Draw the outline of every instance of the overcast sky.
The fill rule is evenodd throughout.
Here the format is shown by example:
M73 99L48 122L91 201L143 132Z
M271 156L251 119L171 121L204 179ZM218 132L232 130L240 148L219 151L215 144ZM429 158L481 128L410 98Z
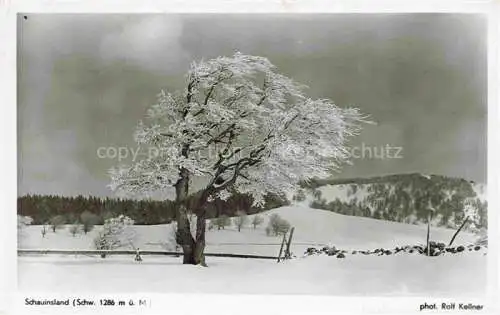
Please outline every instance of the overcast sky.
M487 67L486 24L482 17L471 15L406 14L271 15L76 15L28 14L26 19L20 14L18 24L18 114L19 194L32 193L73 195L78 194L111 195L106 186L109 181L106 171L118 160L98 158L97 151L99 147L135 147L131 137L137 121L143 117L148 106L154 103L161 87L170 90L182 88L184 73L192 60L231 54L235 51L267 57L285 74L309 86L308 95L317 98L331 98L338 106L354 106L371 115L378 125L367 127L352 145L365 148L365 158L356 158L336 176L351 177L417 172L454 176L482 182L486 180ZM381 149L388 146L402 148L398 159L381 156ZM368 148L377 148L378 156L370 158Z

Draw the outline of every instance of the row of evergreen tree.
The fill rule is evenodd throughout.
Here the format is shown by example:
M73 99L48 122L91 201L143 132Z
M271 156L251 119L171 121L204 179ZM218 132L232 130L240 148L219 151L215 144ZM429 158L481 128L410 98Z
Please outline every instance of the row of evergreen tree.
M33 224L47 224L54 216L63 216L67 224L79 221L82 212L89 212L96 215L99 219L97 224L102 224L104 219L122 214L127 216L134 220L137 225L165 224L175 219L176 203L170 200L161 201L155 200L141 200L114 198L101 198L93 196L77 196L73 197L52 195L25 195L17 198L17 214L24 216L30 216L33 220ZM234 194L227 200L216 199L207 205L208 218L220 217L221 215L234 216L237 211L252 214L289 204L285 197L270 194L265 197L265 204L261 207L252 206L253 200L250 196L242 194Z

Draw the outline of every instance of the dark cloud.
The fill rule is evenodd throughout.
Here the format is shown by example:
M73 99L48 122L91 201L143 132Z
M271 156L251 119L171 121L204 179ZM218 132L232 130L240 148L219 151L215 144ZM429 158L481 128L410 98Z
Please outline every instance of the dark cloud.
M475 15L453 14L275 15L58 15L37 14L29 16L28 21L19 16L18 63L20 193L31 192L74 194L83 193L106 195L106 170L118 161L99 159L95 152L99 146L132 146L132 130L148 105L152 104L160 88L182 88L184 71L193 59L206 58L233 53L236 49L246 53L266 56L284 73L309 86L310 96L332 98L339 106L357 106L377 120L377 126L369 126L352 145L379 147L389 145L402 147L403 159L355 159L353 166L347 166L339 176L362 176L416 171L464 177L479 181L486 180L486 36L484 19Z

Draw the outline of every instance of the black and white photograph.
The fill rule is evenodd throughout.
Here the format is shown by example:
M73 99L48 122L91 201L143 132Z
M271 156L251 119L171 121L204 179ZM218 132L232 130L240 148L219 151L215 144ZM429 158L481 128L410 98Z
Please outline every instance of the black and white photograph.
M20 292L88 294L149 292L163 294L283 295L349 297L461 297L467 309L479 312L483 307L466 300L486 297L488 289L488 81L488 18L477 13L266 13L17 13L17 17L17 285ZM433 306L438 310L458 311L458 305L441 305ZM424 305L420 310L434 309L432 305Z

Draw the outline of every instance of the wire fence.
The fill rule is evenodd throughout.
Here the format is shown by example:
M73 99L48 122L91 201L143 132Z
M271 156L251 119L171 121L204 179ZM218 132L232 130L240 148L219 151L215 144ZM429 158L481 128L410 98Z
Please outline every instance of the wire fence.
M241 242L223 242L215 243L207 242L206 245L215 246L243 246L247 245L256 246L279 246L282 244L280 243L263 243ZM297 245L318 246L326 246L329 244L323 243L318 243L298 242L294 242L293 245ZM157 242L148 242L144 245L160 246L164 244L165 243Z
M112 255L131 255L136 257L145 256L169 256L178 257L183 256L177 245L176 251L160 250L142 250L138 249L130 250L90 250L42 249L18 249L18 256L29 255L76 255L99 256L104 257ZM225 257L236 258L259 259L277 260L279 262L281 259L282 252L284 249L284 260L291 257L290 247L292 242L292 238L294 227L290 232L288 240L286 240L287 232L283 236L283 241L279 243L240 242L208 242L204 245L211 247L224 246L275 246L278 256L270 255L258 255L254 254L207 252L203 253L207 257ZM295 245L318 246L325 246L326 244L303 242L292 243ZM164 246L165 244L161 242L148 242L143 245L156 246Z
M97 256L106 255L104 256L113 255L129 255L133 256L137 255L144 256L150 255L155 256L171 256L178 257L183 256L181 252L156 251L144 250L136 250L138 251L130 250L51 250L29 249L18 249L18 255L88 255L93 255ZM205 256L210 257L221 257L242 258L265 259L275 260L279 258L275 256L255 255L226 253L204 253Z

